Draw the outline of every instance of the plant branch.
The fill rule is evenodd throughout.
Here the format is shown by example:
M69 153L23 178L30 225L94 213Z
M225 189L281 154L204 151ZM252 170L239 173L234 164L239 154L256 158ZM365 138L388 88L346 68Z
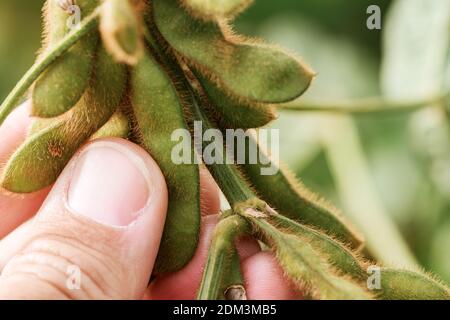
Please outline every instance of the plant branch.
M390 100L385 98L379 97L350 100L333 101L305 100L300 100L284 104L281 104L277 106L279 110L314 112L328 112L350 114L380 113L389 112L409 112L432 105L445 103L446 99L450 98L450 92L415 100Z
M17 106L22 97L34 82L45 70L49 66L59 57L74 45L78 41L96 26L98 22L99 12L98 7L96 10L82 21L78 27L69 33L56 45L52 48L33 65L22 78L6 98L0 107L0 126L4 122L7 117Z

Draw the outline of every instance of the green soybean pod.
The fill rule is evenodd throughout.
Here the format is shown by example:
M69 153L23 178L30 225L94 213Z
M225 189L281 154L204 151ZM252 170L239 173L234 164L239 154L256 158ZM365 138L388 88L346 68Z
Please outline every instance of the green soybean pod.
M330 263L327 258L323 253L315 249L311 244L296 236L295 234L282 232L276 227L270 224L266 219L262 218L262 213L251 210L245 210L239 213L249 220L253 227L255 235L273 250L280 265L287 276L296 284L297 288L304 291L315 299L328 300L365 300L372 299L372 296L361 282L347 277L341 276Z
M169 205L167 218L159 253L153 274L159 274L179 270L189 262L195 252L197 246L200 226L200 206L199 169L197 164L176 164L172 158L172 149L180 142L172 141L171 135L178 130L184 130L188 128L184 118L182 100L171 80L164 70L150 54L145 54L133 69L131 77L131 101L136 121L136 131L142 146L150 153L157 162L165 175L169 191ZM194 160L194 149L192 148L191 160Z
M299 223L279 214L272 214L267 217L266 221L275 227L285 230L285 232L294 234L303 241L308 243L317 251L322 253L333 267L342 273L356 279L361 280L367 278L366 267L366 262L361 259L357 254L335 239L320 231Z
M249 150L258 150L259 156L259 162L256 164L245 163L240 166L243 173L259 195L272 207L280 213L292 219L325 232L340 241L346 244L353 249L359 249L363 243L362 237L357 233L344 221L335 208L318 199L315 195L304 187L290 172L271 161L270 157L262 150L253 137L248 137L247 144L245 150L237 150L237 151L249 153ZM277 169L271 174L263 174L263 170L268 162Z
M177 0L152 0L153 22L161 34L162 38L181 56L185 59L188 64L198 70L206 77L215 83L229 95L243 99L265 103L279 103L292 100L300 96L309 86L314 76L313 72L294 57L276 48L250 41L234 35L225 24L220 25L216 22L206 22L191 16L180 5Z
M49 118L58 116L73 108L83 95L88 85L92 72L98 38L98 31L92 31L83 38L64 54L55 60L52 64L37 80L32 91L32 115L45 118ZM98 4L98 0L77 0L76 6L69 6L73 1L47 0L44 11L46 22L46 37L44 40L44 48L50 48L64 37L70 30L70 24L75 22L78 17L83 17L88 15L95 9Z
M387 268L382 268L380 273L381 291L378 296L382 299L387 300L450 300L450 289L438 281L427 275L420 272L416 272L407 270L399 270Z
M214 20L218 18L233 18L252 4L254 0L181 0L182 5L194 16L206 20Z
M111 56L102 49L99 53L91 88L88 89L80 101L68 113L61 116L48 123L45 127L30 136L19 149L15 152L6 165L1 178L1 186L7 190L17 193L30 193L41 189L52 184L57 178L62 170L79 147L84 143L111 118L120 103L125 91L127 73L125 67L114 62Z
M227 95L213 83L198 73L195 74L202 87L211 113L213 114L213 118L218 122L223 129L246 129L263 127L276 118L275 109L273 106L265 104L247 101L239 101Z

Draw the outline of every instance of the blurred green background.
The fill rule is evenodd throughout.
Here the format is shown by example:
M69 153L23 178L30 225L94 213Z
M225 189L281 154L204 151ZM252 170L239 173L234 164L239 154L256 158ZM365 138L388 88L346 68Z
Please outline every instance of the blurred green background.
M372 253L386 263L398 266L418 264L450 284L450 133L446 109L438 105L411 112L359 115L354 117L320 113L283 112L273 126L281 130L281 159L289 165L308 187L341 208L349 220L353 221L365 235ZM319 75L305 99L326 99L332 100L382 95L397 99L414 99L446 90L450 81L449 53L450 23L450 6L447 0L256 0L255 5L237 19L235 29L248 35L261 37L297 52ZM3 99L33 62L40 43L42 0L0 0L0 99ZM375 3L382 9L382 30L370 30L366 27L367 7Z

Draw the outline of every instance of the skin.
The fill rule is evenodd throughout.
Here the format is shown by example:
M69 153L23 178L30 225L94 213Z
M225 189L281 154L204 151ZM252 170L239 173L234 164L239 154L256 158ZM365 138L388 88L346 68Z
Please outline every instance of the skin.
M147 286L161 237L168 203L166 186L162 173L149 155L139 147L127 141L119 139L106 139L92 142L82 148L74 157L53 187L27 196L11 195L0 189L0 299L194 299L199 284L213 228L217 222L220 203L218 189L208 172L202 170L201 181L202 222L200 244L192 261L183 269L177 272L160 276ZM240 239L237 243L249 299L295 299L301 297L286 279L270 253L261 252L257 243L249 239ZM0 130L0 158L2 164L24 139L30 123L28 102L15 111ZM90 194L88 189L102 183L102 179L95 179L103 174L102 168L110 168L119 167L101 194ZM72 291L67 284L67 266L77 265L81 272L81 289ZM140 164L128 167L130 159ZM151 179L143 179L142 171ZM121 192L124 187L131 192ZM132 213L140 209L138 216ZM115 152L120 149L123 154Z

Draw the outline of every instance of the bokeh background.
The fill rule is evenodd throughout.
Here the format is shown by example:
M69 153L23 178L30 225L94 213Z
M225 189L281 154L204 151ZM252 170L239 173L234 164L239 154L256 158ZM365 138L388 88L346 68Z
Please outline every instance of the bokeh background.
M398 266L420 265L450 284L450 138L449 119L445 105L433 105L415 111L367 114L354 116L315 112L283 112L273 126L281 130L281 157L308 187L333 203L365 234L369 247L375 256L387 264ZM450 0L256 0L255 5L237 19L235 29L248 35L261 37L297 52L319 74L313 86L303 99L326 99L333 101L363 97L382 96L398 100L414 100L448 90L450 81L449 52L450 26ZM33 62L40 43L42 0L0 0L0 101L3 99ZM366 27L367 7L375 3L382 9L382 30L370 30Z

